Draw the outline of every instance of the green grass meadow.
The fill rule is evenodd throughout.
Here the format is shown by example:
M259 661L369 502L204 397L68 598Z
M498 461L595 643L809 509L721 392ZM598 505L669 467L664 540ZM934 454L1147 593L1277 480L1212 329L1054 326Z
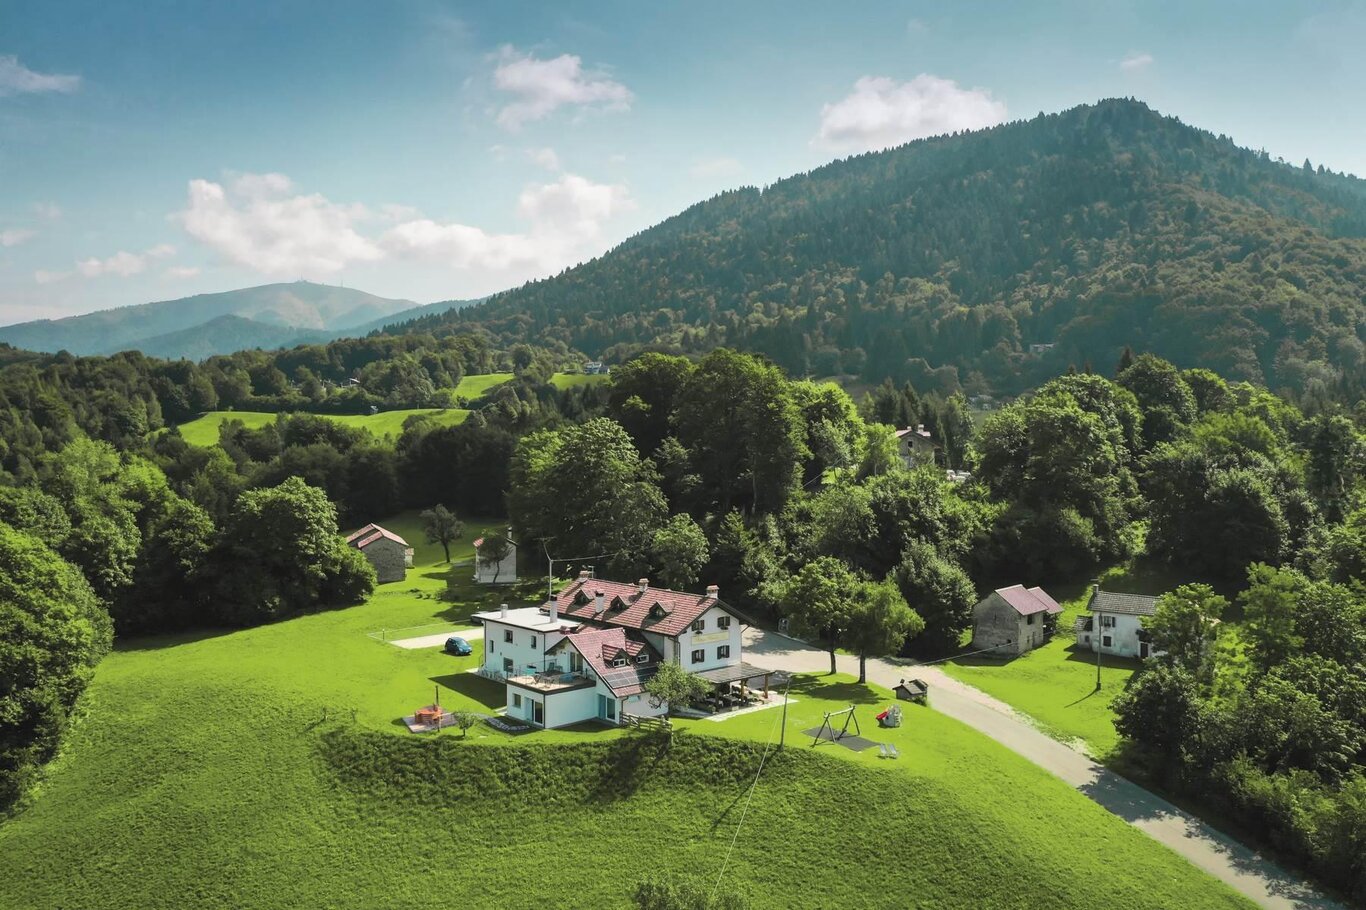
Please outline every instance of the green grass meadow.
M503 704L503 689L468 672L479 659L448 657L437 648L406 651L368 636L376 630L463 623L471 611L538 598L542 581L491 591L470 583L470 539L498 520L471 521L448 566L410 512L382 522L414 544L416 566L405 581L381 586L367 604L247 630L125 641L100 665L67 743L29 804L0 825L0 908L423 908L625 907L634 881L650 869L713 881L744 815L723 887L743 883L756 907L877 908L1233 908L1251 905L1075 791L983 736L926 708L907 706L902 728L881 731L873 718L890 694L842 677L799 677L791 692L784 751L770 755L749 807L746 796L765 745L779 739L780 707L728 719L681 721L671 748L654 735L593 726L512 737L485 726L415 737L398 724L398 717L429 701L436 686L445 706L490 712ZM865 736L899 745L898 761L811 742L801 731L819 725L823 712L855 704ZM1109 863L1077 862L1078 855L1116 857Z
M385 411L370 415L320 415L345 426L363 429L375 436L396 438L402 433L404 421L413 415L431 415L439 425L452 425L461 423L470 415L468 410L454 408L450 409L427 408ZM240 411L212 411L179 426L181 434L188 444L205 447L217 445L220 426L228 420L240 420L249 428L258 429L274 421L279 415L275 413Z

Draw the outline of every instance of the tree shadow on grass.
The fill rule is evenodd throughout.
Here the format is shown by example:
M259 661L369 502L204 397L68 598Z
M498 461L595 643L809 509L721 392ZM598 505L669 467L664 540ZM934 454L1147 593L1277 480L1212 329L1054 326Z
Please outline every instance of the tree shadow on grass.
M808 677L794 677L791 689L793 694L805 696L809 698L849 704L877 704L886 700L867 685L854 682L829 681L821 677Z
M431 682L472 700L491 709L502 708L506 698L506 689L504 685L485 678L474 673L460 672L452 674L430 677Z
M1105 669L1124 669L1136 671L1142 667L1142 662L1137 659L1123 657L1107 654L1102 657L1102 664ZM1097 662L1096 653L1088 648L1073 644L1067 648L1067 656L1063 659L1068 662L1081 662L1094 666Z
M192 630L153 636L142 636L116 639L112 650L130 652L156 650L188 644L228 635L241 630L230 628Z
M990 667L999 668L1007 666L1023 655L995 655L989 654L970 654L953 658L950 662L958 666L981 667Z
M667 753L670 747L669 735L664 731L652 731L643 735L623 737L612 742L606 747L602 758L601 773L587 795L587 801L596 804L608 803L630 798L653 773L657 764Z

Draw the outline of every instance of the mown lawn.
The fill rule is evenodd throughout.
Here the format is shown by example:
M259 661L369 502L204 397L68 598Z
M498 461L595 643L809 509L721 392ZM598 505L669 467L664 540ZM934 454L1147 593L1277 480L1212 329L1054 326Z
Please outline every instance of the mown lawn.
M1104 758L1119 744L1111 703L1140 665L1139 661L1103 656L1101 671L1101 690L1096 690L1096 654L1076 647L1072 629L1076 617L1083 614L1090 590L1078 591L1074 588L1064 588L1056 596L1074 595L1059 602L1065 608L1059 619L1057 635L1050 642L1019 657L1006 660L985 655L958 658L941 665L950 675L978 688L1035 719L1044 731L1059 739L1080 745L1097 758Z
M320 415L343 425L363 429L378 437L397 437L402 433L404 420L415 415L431 415L440 425L452 425L461 423L470 415L468 410L454 408L448 409L427 408L385 411L370 415ZM219 437L219 427L228 420L241 420L248 428L257 429L274 421L279 415L274 413L239 411L213 411L204 414L194 420L180 425L181 436L192 445L208 447L217 444Z
M491 389L513 379L514 373L492 373L491 374L469 375L464 376L454 390L455 394L471 401L478 398Z
M542 583L530 578L521 591L476 589L468 565L446 566L410 512L381 522L415 545L417 567L404 582L382 586L367 605L235 632L145 639L124 644L101 664L69 742L30 806L0 826L0 908L336 908L622 906L642 871L658 870L710 879L720 870L764 743L777 740L778 708L724 721L685 721L669 750L654 738L595 726L511 737L480 724L469 735L412 736L396 720L440 691L443 705L488 711L502 705L503 689L468 673L479 657L453 658L435 649L408 652L369 638L367 631L463 620L519 593L534 600ZM842 677L814 677L793 685L785 752L769 757L725 880L746 885L757 907L1052 908L1248 907L1231 892L1055 779L970 729L924 708L908 707L902 728L878 731L873 716L890 695ZM822 712L856 704L865 736L898 744L903 758L893 761L831 745L812 748L801 731L819 724ZM453 560L470 557L469 541L486 522L470 520ZM1122 862L1076 863L1077 855L1122 857Z
M561 390L608 382L611 377L606 374L557 373L551 379L551 384Z

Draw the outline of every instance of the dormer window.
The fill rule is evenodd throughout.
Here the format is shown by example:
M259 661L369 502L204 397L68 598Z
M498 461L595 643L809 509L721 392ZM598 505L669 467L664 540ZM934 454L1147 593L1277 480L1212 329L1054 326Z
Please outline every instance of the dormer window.
M587 592L582 587L574 594L574 602L580 606L585 605L589 602L590 598Z
M657 601L650 607L650 616L654 618L661 618L665 616L667 612L661 603Z
M614 667L623 667L627 666L628 662L625 657L618 657L613 660L612 665Z
M641 652L636 658L636 663L640 664L644 664L649 662L649 655L645 652Z
M619 594L612 599L610 606L610 609L614 611L624 610L627 606L627 604L623 598Z

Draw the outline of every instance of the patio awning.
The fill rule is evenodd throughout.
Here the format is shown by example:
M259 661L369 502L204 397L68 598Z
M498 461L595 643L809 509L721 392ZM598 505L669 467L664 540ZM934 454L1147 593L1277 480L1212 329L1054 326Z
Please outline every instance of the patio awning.
M694 675L715 685L722 686L736 682L746 682L751 679L776 677L785 678L783 672L758 667L742 661L737 665L722 667L695 673Z

